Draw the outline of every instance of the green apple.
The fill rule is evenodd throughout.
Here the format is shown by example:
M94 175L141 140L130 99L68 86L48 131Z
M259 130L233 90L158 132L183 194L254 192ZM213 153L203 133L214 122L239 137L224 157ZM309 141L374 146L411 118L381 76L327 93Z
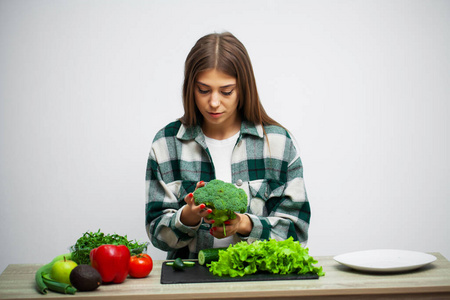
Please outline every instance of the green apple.
M77 263L71 260L67 260L64 256L64 260L61 260L54 263L51 270L51 276L53 280L64 283L71 284L70 279L70 274L73 269L77 266Z

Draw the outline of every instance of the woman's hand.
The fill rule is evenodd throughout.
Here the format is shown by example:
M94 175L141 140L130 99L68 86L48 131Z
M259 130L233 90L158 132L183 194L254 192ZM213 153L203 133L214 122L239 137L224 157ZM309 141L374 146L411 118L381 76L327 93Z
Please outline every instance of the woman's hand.
M201 220L213 211L204 205L205 204L196 205L193 197L193 193L189 193L184 200L187 205L183 209L181 214L180 219L183 224L187 226L194 226L198 225ZM195 190L200 187L205 186L205 182L201 181L197 183Z
M249 216L245 214L236 213L237 217L235 219L226 221L222 226L215 226L211 227L210 233L217 238L222 238L227 236L231 236L237 233L241 234L243 236L248 236L253 228L253 224ZM204 221L211 224L211 220L206 220ZM224 234L223 225L226 231L226 236Z

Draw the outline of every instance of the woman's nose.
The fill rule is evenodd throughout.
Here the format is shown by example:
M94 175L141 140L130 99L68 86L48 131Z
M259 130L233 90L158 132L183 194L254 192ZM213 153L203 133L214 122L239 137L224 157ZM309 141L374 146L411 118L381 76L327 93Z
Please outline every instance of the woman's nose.
M210 106L213 107L219 107L220 105L220 95L217 93L212 93L210 101Z

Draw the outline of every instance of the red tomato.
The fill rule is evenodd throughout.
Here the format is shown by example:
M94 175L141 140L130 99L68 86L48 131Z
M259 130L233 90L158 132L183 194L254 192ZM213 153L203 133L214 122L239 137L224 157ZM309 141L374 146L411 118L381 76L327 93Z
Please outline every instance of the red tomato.
M142 278L148 276L151 271L153 267L153 262L151 257L147 254L142 253L144 254L140 254L132 256L131 255L129 269L129 274L131 277L138 278Z

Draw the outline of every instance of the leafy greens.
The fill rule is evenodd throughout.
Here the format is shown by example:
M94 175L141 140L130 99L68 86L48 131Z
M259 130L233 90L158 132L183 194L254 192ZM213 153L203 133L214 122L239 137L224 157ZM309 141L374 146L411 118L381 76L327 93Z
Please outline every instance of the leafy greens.
M294 273L299 274L313 273L322 276L326 275L321 267L312 266L318 262L308 254L309 248L303 248L299 242L291 237L283 241L276 241L275 239L265 240L259 240L249 244L243 241L231 246L224 250L219 250L219 261L214 261L207 265L209 269L214 275L223 276L228 275L232 277L242 276L255 273L259 271L277 274L290 274Z
M140 243L135 240L128 240L127 235L123 236L116 234L105 234L99 230L96 232L88 232L84 233L70 249L72 254L72 260L79 264L90 264L90 260L89 255L91 250L105 244L120 245L124 245L128 247L130 251L133 255L143 253L147 248L148 243Z

